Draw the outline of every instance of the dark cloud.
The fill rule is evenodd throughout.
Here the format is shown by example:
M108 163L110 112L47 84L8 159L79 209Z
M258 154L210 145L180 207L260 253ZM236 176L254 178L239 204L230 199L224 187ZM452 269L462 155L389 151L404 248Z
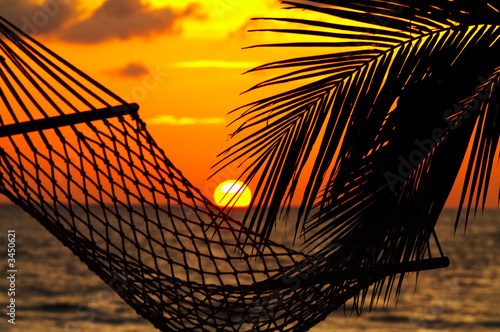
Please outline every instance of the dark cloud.
M76 12L77 0L46 0L41 4L35 3L31 0L0 0L0 12L2 16L24 31L32 35L52 33L59 30L67 20L71 18Z
M173 32L176 28L175 23L179 18L195 15L199 6L198 4L190 4L183 12L178 12L168 7L164 8L152 9L149 5L141 3L141 0L106 0L89 18L65 29L60 36L64 41L83 43L97 43L112 39L117 39L124 40L136 36L148 36L165 32Z
M128 77L135 78L145 76L149 72L147 68L147 67L140 63L129 63L128 65L123 68L118 69L115 73L123 77Z

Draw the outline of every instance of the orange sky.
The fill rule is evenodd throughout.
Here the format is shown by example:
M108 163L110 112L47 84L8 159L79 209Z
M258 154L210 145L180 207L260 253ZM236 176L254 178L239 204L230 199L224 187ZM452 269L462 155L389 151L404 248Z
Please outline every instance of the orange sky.
M281 5L275 0L195 0L191 2L183 0L104 0L74 2L63 0L51 1L57 5L51 8L38 7L45 1L29 0L19 0L14 7L8 7L6 17L21 26L56 52L130 102L136 102L141 106L140 115L148 124L148 130L183 174L208 197L212 197L212 192L219 183L239 175L236 169L231 168L207 183L207 178L211 173L210 167L217 161L216 155L229 146L228 135L233 130L225 127L234 117L226 114L233 109L272 92L265 90L240 96L241 92L268 77L273 73L240 74L258 64L304 54L303 50L253 49L241 51L242 47L268 42L284 41L287 37L296 42L297 38L269 33L245 33L247 29L260 26L258 22L250 22L250 17L265 16L284 16L290 14L280 9ZM488 205L495 206L500 178L492 179L492 190L489 196ZM455 190L447 206L455 206L459 191ZM49 23L43 24L40 9L50 15ZM108 26L103 23L106 18L110 22ZM264 26L268 27L274 23L267 22Z

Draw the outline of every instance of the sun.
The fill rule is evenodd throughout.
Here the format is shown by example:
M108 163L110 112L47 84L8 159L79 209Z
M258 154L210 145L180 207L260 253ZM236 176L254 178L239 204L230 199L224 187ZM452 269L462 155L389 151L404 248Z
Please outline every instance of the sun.
M249 188L243 182L234 180L228 180L218 185L214 193L214 198L215 202L218 206L225 207L235 207L239 208L248 207L251 201L251 192Z

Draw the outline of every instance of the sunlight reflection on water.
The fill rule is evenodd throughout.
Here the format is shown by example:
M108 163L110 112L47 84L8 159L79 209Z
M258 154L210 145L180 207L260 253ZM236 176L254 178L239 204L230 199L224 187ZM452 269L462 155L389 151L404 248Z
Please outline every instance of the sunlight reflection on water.
M311 330L315 332L333 331L378 331L382 332L401 331L485 331L500 331L500 210L486 210L482 219L470 222L465 237L463 233L463 223L453 237L454 212L445 209L436 229L444 251L451 261L450 267L441 270L425 271L418 276L418 287L415 292L415 275L410 276L405 282L397 307L393 298L387 308L378 307L370 313L366 311L360 318L346 316L341 312L334 314ZM1 244L4 248L6 229L16 229L18 250L18 278L16 299L18 307L17 325L13 327L4 316L0 321L0 331L31 331L62 332L77 331L130 332L134 331L149 332L156 331L151 324L141 318L76 258L35 221L17 207L9 205L0 205L0 224ZM0 302L6 303L5 256L2 252L2 279L0 283ZM287 236L285 242L291 242L293 237ZM283 231L278 238L285 239Z

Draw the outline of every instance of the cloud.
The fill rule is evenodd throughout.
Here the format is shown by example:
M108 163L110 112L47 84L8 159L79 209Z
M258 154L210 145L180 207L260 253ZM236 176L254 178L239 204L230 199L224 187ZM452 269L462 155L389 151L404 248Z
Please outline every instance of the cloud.
M178 12L169 7L152 9L150 5L141 2L141 0L106 0L102 5L92 13L90 17L69 27L62 32L60 36L64 41L90 44L102 42L107 40L116 39L125 40L137 36L147 37L151 35L176 31L176 21L182 18L195 15L200 5L196 3L189 4L183 12Z
M150 125L170 125L174 126L193 125L221 125L225 124L225 119L220 117L204 118L182 117L178 118L174 116L170 115L160 115L160 116L146 120L146 123Z
M120 76L128 78L136 78L144 76L148 74L149 72L148 68L144 65L140 63L132 62L134 63L129 63L129 64L122 68L120 68L114 71L114 73Z
M244 69L248 69L256 67L261 64L260 62L242 61L228 61L206 60L200 60L196 61L191 61L173 62L170 66L174 68L214 68L239 69L243 68Z
M2 16L30 35L45 34L51 33L60 30L64 23L76 14L77 1L59 0L47 0L41 3L34 2L31 0L0 0L0 12Z

